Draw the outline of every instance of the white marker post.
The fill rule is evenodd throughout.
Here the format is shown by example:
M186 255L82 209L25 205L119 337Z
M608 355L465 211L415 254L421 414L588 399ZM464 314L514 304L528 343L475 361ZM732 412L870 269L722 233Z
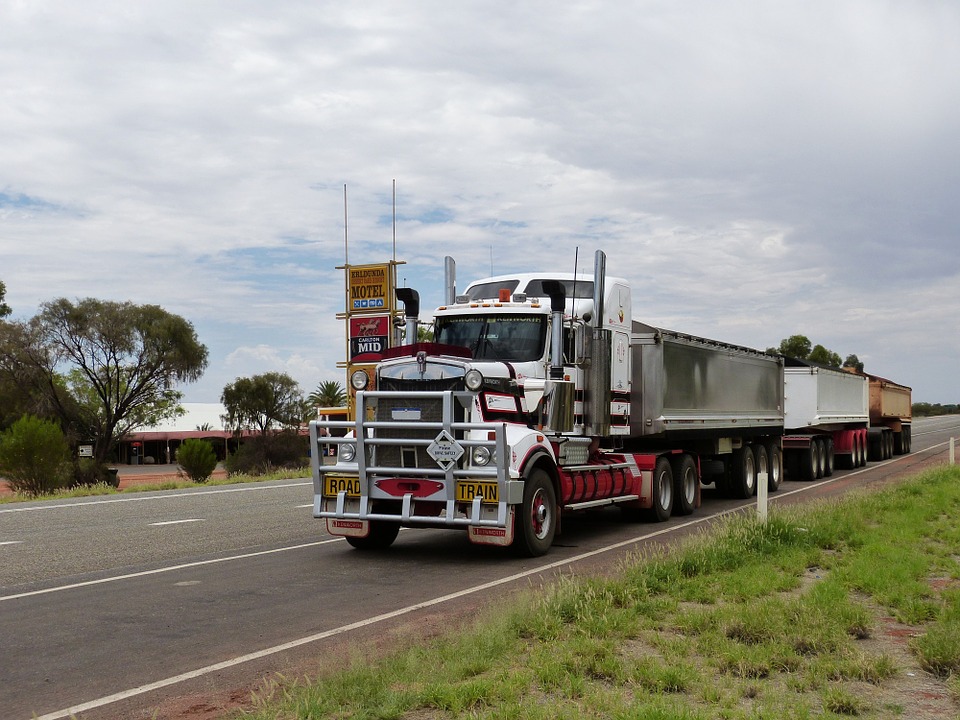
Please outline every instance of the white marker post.
M949 462L950 466L955 465L955 438L951 437L949 443Z
M759 519L765 523L767 519L768 499L768 473L762 472L757 475L757 506Z

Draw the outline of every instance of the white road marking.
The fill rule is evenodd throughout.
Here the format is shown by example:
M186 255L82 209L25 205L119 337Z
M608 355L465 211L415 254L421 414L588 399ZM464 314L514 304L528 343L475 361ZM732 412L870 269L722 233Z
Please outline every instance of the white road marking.
M303 482L287 483L280 485L256 485L252 484L248 487L244 487L213 489L188 492L179 492L163 491L163 495L133 494L127 497L113 497L85 502L56 503L51 502L29 507L0 507L0 513L27 512L99 505L106 504L169 499L207 495L265 491L310 485L312 481L308 480Z
M12 595L0 596L0 602L25 598L124 580L131 579L197 567L268 555L283 552L328 544L342 541L342 537L269 550L255 552L215 559L181 564L157 569L87 581Z
M25 541L0 541L0 546L5 545L10 545L21 544Z
M150 523L150 526L164 526L180 524L200 522L204 522L204 519L196 518L190 518L186 519L177 520L169 521L165 521Z

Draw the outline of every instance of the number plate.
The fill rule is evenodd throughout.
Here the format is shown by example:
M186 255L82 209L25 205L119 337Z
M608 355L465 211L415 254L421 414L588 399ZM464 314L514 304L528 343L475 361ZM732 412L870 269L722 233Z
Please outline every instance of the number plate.
M325 475L324 480L323 496L336 497L340 492L345 491L347 497L360 497L360 482L358 477L340 476Z
M498 484L495 482L469 482L459 481L456 488L457 500L461 502L473 502L475 496L480 495L483 503L496 503L499 501L498 496Z

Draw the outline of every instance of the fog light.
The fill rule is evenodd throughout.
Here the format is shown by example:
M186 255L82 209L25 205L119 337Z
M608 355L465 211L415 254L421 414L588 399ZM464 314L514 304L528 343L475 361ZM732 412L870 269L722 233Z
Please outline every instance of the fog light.
M356 446L352 443L339 444L338 457L338 461L351 462L356 458Z
M472 458L473 465L478 466L485 466L489 464L492 458L492 455L490 449L484 446L478 446L473 449Z

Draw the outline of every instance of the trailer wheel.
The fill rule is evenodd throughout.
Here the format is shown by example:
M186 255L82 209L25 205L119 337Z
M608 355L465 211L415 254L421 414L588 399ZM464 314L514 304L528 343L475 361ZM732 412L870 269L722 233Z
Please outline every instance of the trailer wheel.
M802 450L798 455L798 471L799 479L808 482L816 480L820 462L819 457L820 446L816 440L811 440L809 447Z
M673 491L673 513L683 516L692 514L695 509L699 480L695 461L691 455L687 454L672 457L671 466L674 486Z
M826 438L823 443L823 462L822 462L824 470L823 475L825 477L829 477L834 474L835 464L835 457L834 444L832 438Z
M767 446L768 463L769 467L768 474L768 488L769 492L776 492L780 487L782 482L783 466L783 460L780 446L776 443L769 443Z
M370 521L370 529L369 534L365 537L346 537L347 542L353 547L360 550L378 550L387 548L392 544L398 535L400 528L399 523L379 521Z
M536 557L544 555L552 545L557 525L557 508L555 491L549 475L541 469L534 469L525 481L524 496L521 514L521 531L514 541L513 546L519 554L529 557Z
M864 430L859 435L859 458L858 467L862 467L866 465L868 461L868 455L867 440L868 436Z
M729 484L730 494L736 498L745 499L753 496L756 490L756 471L754 454L751 446L745 446L733 453L730 470L731 474Z
M885 433L885 441L886 459L890 459L893 457L895 445L894 440L894 435L892 431L888 431L890 432Z

